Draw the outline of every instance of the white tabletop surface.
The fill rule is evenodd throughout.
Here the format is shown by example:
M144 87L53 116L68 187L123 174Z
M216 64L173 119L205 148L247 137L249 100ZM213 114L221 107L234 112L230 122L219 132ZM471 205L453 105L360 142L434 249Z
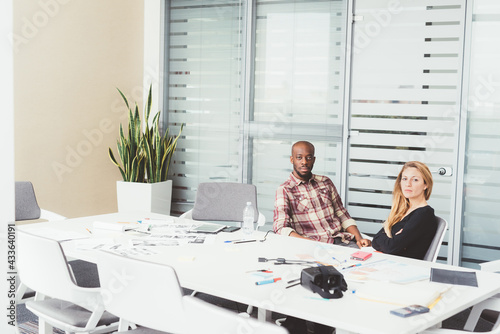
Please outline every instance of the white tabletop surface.
M478 287L454 285L443 294L442 298L428 313L402 319L388 312L398 306L392 304L363 300L350 291L362 288L364 283L347 280L348 289L340 299L323 299L318 295L300 285L289 288L287 282L299 278L304 265L274 265L274 261L263 263L258 261L258 257L294 259L309 258L319 261L332 263L332 257L346 260L355 249L294 238L281 236L269 233L265 241L235 244L223 241L244 239L242 232L218 233L215 242L211 244L191 244L179 246L160 246L150 247L158 254L134 256L141 259L170 265L176 269L182 287L210 294L267 310L281 313L325 324L337 328L337 333L403 334L418 333L483 300L500 292L500 281L495 274L477 271ZM64 238L65 233L73 238L78 235L84 238L108 238L117 243L127 244L131 238L138 238L132 232L92 231L93 222L98 221L137 221L147 217L159 219L167 217L159 214L146 214L116 213L54 222L23 225L17 228L39 234L56 231L62 232L58 237ZM365 265L381 259L388 259L420 267L436 267L456 270L473 271L469 269L409 259L374 252L372 257L363 263ZM62 241L62 244L67 256L94 262L99 262L99 251L78 249L79 240ZM247 271L269 269L273 271L272 277L281 277L280 282L264 285L255 285L256 277ZM168 217L176 223L192 223L193 221L180 218ZM258 231L251 238L262 239L265 233ZM406 288L411 289L413 283L408 283Z

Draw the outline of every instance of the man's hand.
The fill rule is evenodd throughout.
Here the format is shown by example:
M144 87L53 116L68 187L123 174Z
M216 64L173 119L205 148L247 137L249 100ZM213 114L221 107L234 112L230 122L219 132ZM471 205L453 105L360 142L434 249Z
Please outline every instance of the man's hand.
M289 235L289 236L299 238L310 240L311 240L310 238L303 236L294 231L292 231Z
M370 247L371 245L371 240L367 239L358 239L360 240L356 240L358 241L356 242L359 248L366 247Z

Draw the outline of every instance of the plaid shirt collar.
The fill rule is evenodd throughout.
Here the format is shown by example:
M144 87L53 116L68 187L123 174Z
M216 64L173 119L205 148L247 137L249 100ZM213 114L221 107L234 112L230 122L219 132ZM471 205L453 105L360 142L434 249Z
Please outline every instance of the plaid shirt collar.
M316 179L316 175L315 174L311 174L311 178L310 178L306 181L304 181L296 177L293 173L290 173L290 179L291 181L289 185L292 187L302 184L300 183L306 184Z

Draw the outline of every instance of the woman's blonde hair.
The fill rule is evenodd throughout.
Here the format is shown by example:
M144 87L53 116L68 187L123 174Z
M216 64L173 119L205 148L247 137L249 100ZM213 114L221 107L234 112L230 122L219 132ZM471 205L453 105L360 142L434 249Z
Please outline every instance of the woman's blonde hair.
M410 202L404 195L401 188L401 181L404 170L408 168L416 168L422 175L424 183L427 187L424 191L424 196L427 201L429 199L432 191L433 183L432 175L429 169L425 164L418 161L410 161L405 163L400 172L395 182L393 193L392 207L388 219L384 223L384 229L386 234L390 237L392 237L391 228L404 217L409 208Z

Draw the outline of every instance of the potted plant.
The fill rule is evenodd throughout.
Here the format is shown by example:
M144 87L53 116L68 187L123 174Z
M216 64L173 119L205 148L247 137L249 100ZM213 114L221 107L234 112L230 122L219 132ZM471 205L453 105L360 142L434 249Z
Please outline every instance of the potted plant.
M182 131L183 125L177 136L169 136L169 127L161 135L159 122L160 110L155 114L150 125L148 122L151 110L152 90L150 86L144 113L144 125L141 119L137 102L133 110L122 91L118 90L128 109L129 115L127 136L125 136L123 127L120 123L119 136L117 143L117 149L119 160L116 159L110 147L108 151L110 159L118 168L124 181L117 181L118 212L130 212L134 211L170 214L172 186L172 181L167 179L172 157Z

